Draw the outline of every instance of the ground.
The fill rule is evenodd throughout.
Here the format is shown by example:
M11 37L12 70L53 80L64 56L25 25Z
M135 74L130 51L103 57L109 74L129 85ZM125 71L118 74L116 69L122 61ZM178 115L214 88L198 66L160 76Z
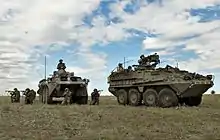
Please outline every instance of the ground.
M80 105L63 106L59 105L45 105L39 104L36 100L35 105L11 104L9 98L3 96L0 101L0 109L1 113L0 120L0 136L1 140L15 140L19 139L26 140L63 140L67 139L88 140L166 140L216 140L220 138L220 95L204 95L202 104L198 107L192 107L170 108L166 109L158 108L119 106L114 97L101 97L100 106Z

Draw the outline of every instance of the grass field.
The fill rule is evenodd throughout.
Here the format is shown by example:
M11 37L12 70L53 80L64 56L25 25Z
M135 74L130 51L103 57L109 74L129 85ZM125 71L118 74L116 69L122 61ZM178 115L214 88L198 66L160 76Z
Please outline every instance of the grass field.
M64 140L68 139L75 140L215 140L220 139L220 95L205 95L203 98L203 103L198 107L186 107L162 109L162 108L133 107L125 106L119 106L114 97L101 97L99 106L79 105L64 106L58 105L43 105L36 102L34 105L12 104L9 102L11 98L3 97L0 100L0 108L1 112L0 121L0 140L55 140Z

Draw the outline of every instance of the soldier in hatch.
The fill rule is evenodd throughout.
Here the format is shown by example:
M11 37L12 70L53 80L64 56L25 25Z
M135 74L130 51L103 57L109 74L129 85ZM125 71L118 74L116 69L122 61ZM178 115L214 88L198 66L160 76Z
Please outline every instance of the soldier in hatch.
M95 88L91 94L91 98L92 100L90 104L91 105L95 105L95 104L99 105L99 100L100 94L99 96L99 91Z
M58 71L59 70L63 69L64 71L66 69L65 62L64 64L62 59L60 59L58 64L57 67Z
M143 55L141 55L139 60L138 61L139 65L146 66L147 66L151 63L148 61L150 61L148 57L146 57Z
M156 65L160 63L159 55L156 53L154 54L149 56L150 60L150 62L155 62L150 66L155 67L156 67Z
M128 72L131 72L132 71L132 67L130 66L128 66Z
M64 94L62 95L64 95L64 99L61 104L64 105L70 104L71 100L71 90L70 92L69 88L65 88Z
M124 70L123 65L122 67L122 63L119 63L117 69L118 72L120 72Z
M58 65L57 64L58 74L61 75L65 73L65 68L66 70L65 62L64 64L62 59L60 59Z

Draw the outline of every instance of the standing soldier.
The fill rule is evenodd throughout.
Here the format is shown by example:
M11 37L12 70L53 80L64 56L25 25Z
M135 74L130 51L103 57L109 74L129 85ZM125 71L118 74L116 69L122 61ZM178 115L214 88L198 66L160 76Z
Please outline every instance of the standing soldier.
M36 97L36 92L32 89L30 90L31 94L31 100L30 98L32 105Z
M25 104L32 104L33 102L31 100L31 90L28 88L27 88L24 93L25 97Z
M15 100L15 102L20 102L20 90L19 92L17 88L14 88Z
M69 88L65 88L64 94L62 95L64 95L64 99L61 104L64 105L70 104L71 96L71 90L70 92Z
M99 99L100 95L98 90L95 88L91 94L91 98L92 100L90 104L93 105L97 104L98 106L99 104Z
M17 88L14 88L14 91L6 91L10 93L11 97L11 101L12 103L16 102L20 102L20 93Z

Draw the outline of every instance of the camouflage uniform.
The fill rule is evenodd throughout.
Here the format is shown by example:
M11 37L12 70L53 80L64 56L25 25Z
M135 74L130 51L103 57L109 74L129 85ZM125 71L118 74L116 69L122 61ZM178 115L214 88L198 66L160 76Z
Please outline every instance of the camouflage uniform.
M159 62L160 64L159 55L158 56L156 52L154 55L150 55L146 57L143 55L140 56L140 60L138 61L139 65L141 65L144 66L142 65L147 66L156 67L156 66ZM149 63L154 62L152 65Z
M99 95L100 97L98 90L96 89L95 88L91 94L92 102L91 100L91 105L95 105L95 104L99 105Z
M27 88L24 93L25 97L25 104L33 104L33 99L32 101L33 96L32 98L32 93L30 89L28 88Z
M118 66L117 70L118 72L123 71L123 67L121 63L119 63Z
M64 105L70 104L71 98L71 91L67 88L66 87L64 92L63 96L64 94L64 99L61 104Z
M36 92L32 89L31 91L30 89L31 95L31 99L30 99L33 104L34 99L35 101L36 96Z
M66 70L65 62L64 64L62 59L60 59L58 65L57 64L58 74L61 75L64 73L65 73L65 68Z
M143 55L141 55L139 60L138 61L139 65L149 65L149 61L148 57L146 57Z
M20 102L20 93L17 88L14 88L14 91L10 93L11 95L11 100L12 104L14 102Z
M150 56L151 58L150 57L151 61L151 62L155 62L155 63L151 65L155 67L156 67L156 65L160 63L159 55L156 53L155 54Z
M132 71L132 67L130 66L128 66L128 72L131 72Z

